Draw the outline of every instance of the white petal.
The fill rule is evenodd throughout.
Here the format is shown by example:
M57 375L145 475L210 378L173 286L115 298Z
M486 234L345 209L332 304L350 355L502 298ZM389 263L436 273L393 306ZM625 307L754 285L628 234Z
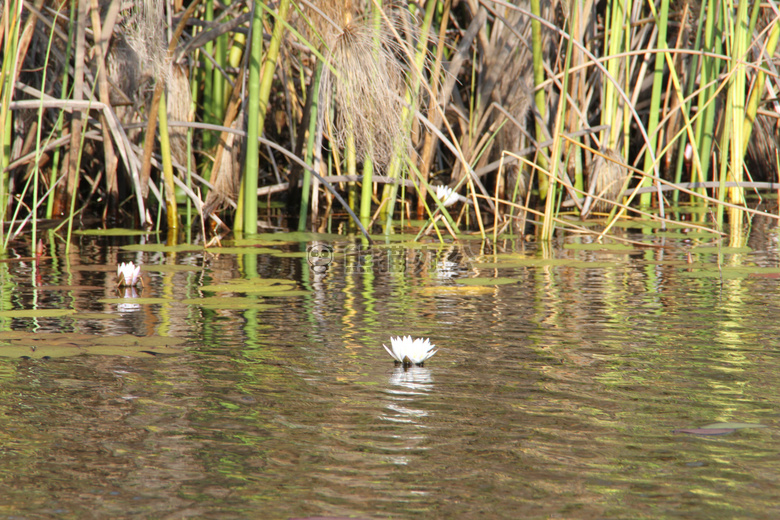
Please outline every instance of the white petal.
M398 362L402 362L393 351L383 344L383 346L390 355Z
M396 361L408 364L420 364L436 353L435 347L428 338L420 338L414 339L410 336L402 337L391 337L392 351L385 344L384 347Z

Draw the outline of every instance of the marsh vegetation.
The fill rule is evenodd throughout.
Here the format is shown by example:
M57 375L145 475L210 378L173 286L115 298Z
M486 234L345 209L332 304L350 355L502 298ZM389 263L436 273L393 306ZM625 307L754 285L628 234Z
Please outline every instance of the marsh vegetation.
M8 0L3 6L0 108L2 248L18 233L41 226L125 226L167 229L170 241L194 231L206 238L231 232L256 233L260 227L393 233L410 221L424 221L420 231L444 236L472 232L486 236L513 233L548 242L558 230L593 234L579 219L608 216L602 234L618 219L637 218L666 222L681 217L741 244L751 215L766 208L750 201L767 199L777 187L778 74L775 65L779 31L777 6L761 2L575 1L429 0L425 2L366 0L189 1ZM682 204L708 208L682 216L669 210ZM437 185L452 188L458 197L437 198Z

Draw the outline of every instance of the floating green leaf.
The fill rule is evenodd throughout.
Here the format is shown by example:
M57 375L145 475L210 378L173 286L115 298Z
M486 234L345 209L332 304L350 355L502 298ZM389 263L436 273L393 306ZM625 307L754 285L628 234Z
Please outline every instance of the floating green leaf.
M140 236L153 235L160 232L152 230L150 231L131 229L115 228L113 229L92 229L74 230L73 234L77 235L92 236Z
M286 252L275 250L272 255L279 258L306 258L309 253L305 251L291 252Z
M514 278L502 277L491 278L485 277L476 277L474 278L458 279L457 282L465 285L472 286L489 286L504 285L509 284L516 283L520 280Z
M722 423L715 423L700 427L706 429L736 429L759 428L767 428L767 426L765 425L754 423L739 423L726 422Z
M246 279L243 284L233 283L214 285L207 285L200 288L203 290L213 292L229 292L250 293L254 295L276 295L281 292L291 291L295 288L294 285L282 284L272 285L254 284Z
M564 249L592 251L592 250L599 251L608 251L615 252L632 253L637 251L635 247L627 244L617 243L606 243L602 244L598 243L569 243L564 245Z
M418 294L425 296L479 296L488 294L492 294L496 291L494 287L480 286L432 286L420 289Z
M748 253L752 251L752 248L748 247L729 247L725 246L721 247L715 246L698 246L691 249L691 253L718 253L727 254Z
M17 310L10 310L0 311L0 318L43 318L60 317L70 315L76 313L76 311L71 309L21 309Z
M102 336L72 333L34 333L23 331L11 331L3 334L3 340L0 344L0 357L53 358L80 355L101 355L141 357L153 356L159 354L169 354L179 353L183 350L178 346L184 344L186 340L182 338L155 336L136 336L130 335L108 336Z
M289 232L285 233L262 233L255 236L255 240L263 241L261 240L277 242L300 242L325 241L344 240L343 236L335 234L331 234L308 232Z
M121 247L122 250L130 251L153 252L196 252L205 250L202 246L196 246L187 244L183 244L174 246L169 246L165 244L161 244L136 244L126 245Z
M138 297L134 298L107 298L99 299L97 302L111 304L134 304L143 305L166 304L171 303L175 300L165 298L147 297Z
M185 299L180 302L190 305L197 305L206 308L218 310L248 309L257 310L266 310L281 307L278 305L266 304L263 300L256 297L235 297L216 296L212 297L196 298Z
M212 254L241 255L275 254L281 252L277 249L273 249L268 247L250 247L252 246L240 247L235 246L233 247L221 247L209 248L208 252Z

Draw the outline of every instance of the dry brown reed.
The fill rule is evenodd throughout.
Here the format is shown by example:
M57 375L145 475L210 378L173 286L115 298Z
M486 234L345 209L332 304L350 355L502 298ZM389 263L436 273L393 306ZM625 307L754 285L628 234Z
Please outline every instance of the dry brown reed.
M610 210L614 203L621 197L628 174L628 170L623 163L623 159L618 153L611 149L602 149L599 154L594 154L594 159L588 169L588 190L580 217L586 219L591 211L601 212Z
M322 31L325 39L327 65L324 70L320 88L321 116L328 117L332 114L331 137L336 146L344 148L350 134L354 135L356 152L359 159L367 157L380 166L387 164L396 150L401 149L406 150L407 133L403 128L403 111L405 104L402 97L406 83L406 70L402 58L407 55L402 47L406 42L398 42L387 25L387 19L393 23L398 21L399 13L392 6L384 8L388 19L361 15L359 11L342 2L323 2L320 8L330 19L341 24L337 29L328 24L329 29ZM321 15L314 13L314 18Z

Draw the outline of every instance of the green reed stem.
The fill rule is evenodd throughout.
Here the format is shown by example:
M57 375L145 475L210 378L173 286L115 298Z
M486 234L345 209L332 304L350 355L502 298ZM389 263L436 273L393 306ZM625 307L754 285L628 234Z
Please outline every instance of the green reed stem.
M700 141L700 135L696 133L696 129L701 129L701 119L697 117L693 132L693 136L688 140L684 135L679 140L674 180L678 184L682 182L682 177L686 146L690 141L692 150L695 150L698 158L698 144ZM692 103L690 97L697 84L697 75L702 62L702 55L696 53L690 61L686 83L685 94L686 101L682 111L690 119ZM696 50L701 50L703 37L704 26L698 25L696 30L696 34L693 48ZM690 176L689 181L693 182L696 177L703 181L701 167L701 158L697 160L697 167L691 167ZM699 16L701 20L706 12L706 3L701 4ZM675 203L679 202L680 191L675 191L672 197Z
M734 181L739 182L743 180L744 168L744 156L747 145L747 140L744 130L746 114L745 105L747 85L747 76L744 63L750 43L751 35L748 29L749 25L748 2L740 1L738 5L736 16L733 22L733 38L731 58L732 86L728 91L732 101L727 101L727 110L733 111L732 120L730 153L732 176ZM744 188L734 187L729 189L730 195L730 202L736 204L744 202Z
M644 164L644 171L649 174L653 172L654 164L653 158L657 149L658 135L658 124L660 116L662 91L664 84L663 76L667 43L667 29L669 9L669 0L661 0L661 7L656 20L656 26L658 30L656 41L656 47L660 52L655 53L655 64L653 74L653 85L651 97L647 132L650 139L645 153ZM640 206L649 206L652 193L643 193L640 197ZM650 186L652 180L645 175L642 186Z
M319 60L312 81L312 86L311 90L312 94L310 106L309 124L305 157L306 164L310 166L314 166L314 150L317 127L317 122L319 118L319 86L323 70L323 62ZM302 184L301 201L298 225L298 231L303 232L306 228L308 208L310 203L310 197L316 197L318 193L311 193L311 174L308 168L304 168Z
M355 136L351 123L347 129L345 143L344 158L347 175L353 178L357 175L357 160ZM357 186L355 181L348 181L347 185L348 203L353 212L356 211L357 201ZM350 230L353 230L353 223L349 223ZM351 122L348 118L348 124Z
M251 233L256 232L257 220L257 196L256 191L259 163L259 146L258 137L263 133L260 129L262 123L258 115L260 110L261 70L263 43L263 25L264 11L256 1L253 8L249 65L247 116L247 132L245 170L240 189L239 215L234 223L234 227L236 231L246 230ZM254 185L255 190L251 190Z
M12 135L12 115L9 105L13 98L15 76L18 60L17 52L23 2L19 0L9 2L6 8L6 15L11 17L5 30L5 38L3 44L3 56L10 59L3 59L0 71L0 220L0 241L2 245L1 251L5 251L7 243L3 236L3 230L10 193L10 175L7 169L10 162Z
M363 162L363 172L361 198L360 213L360 219L362 224L365 228L369 227L371 219L371 207L373 191L373 164L369 153Z
M716 109L715 105L709 102L715 94L716 86L712 83L720 76L721 60L711 55L704 55L701 60L700 85L707 85L699 94L697 102L701 116L697 121L695 134L698 140L698 149L701 160L701 171L703 176L709 178L709 173L715 129ZM722 16L718 16L719 4L714 0L707 0L706 9L702 4L702 14L705 18L705 25L703 46L702 50L708 54L720 54L722 46L721 39L715 37L716 33L722 34L724 21ZM719 24L716 28L716 19Z
M607 56L617 56L629 48L630 32L626 27L631 6L629 0L628 5L621 1L607 2L607 13L605 19L609 21L609 25L604 34L604 46L607 51ZM622 99L617 91L617 86L607 77L603 75L603 95L601 124L610 126L603 134L601 142L602 146L616 151L620 134L626 125L617 125L617 121L622 121L621 112L628 112L621 110ZM621 71L625 64L625 60L615 57L606 60L605 66L610 75L617 80L622 76L627 76L626 71Z
M766 76L764 69L769 69L771 64L765 60L757 75L751 94L748 100L744 125L744 138L743 153L746 153L760 101L764 91ZM767 39L764 51L764 56L769 57L773 56L777 47L780 34L780 24L775 23Z
M215 68L211 60L203 56L203 112L204 122L212 124L220 124L223 122L217 119L216 99L214 95L214 82ZM206 150L210 150L215 144L216 136L214 132L206 131L203 134L203 146ZM214 21L214 0L206 0L205 9L205 22L209 23ZM208 41L203 48L203 52L214 58L214 41Z
M34 164L34 168L32 174L34 179L33 186L33 205L31 209L32 231L32 242L34 248L36 246L37 238L37 226L39 187L39 179L40 173L39 166L42 153L41 138L42 131L44 110L42 105L43 97L41 97L41 104L38 109L38 113L36 135L36 148ZM41 82L42 85L46 85L46 80L49 67L48 67L54 34L54 28L52 27L47 45ZM59 16L59 8L56 15ZM57 119L59 123L63 120Z
M167 212L168 236L169 242L171 239L171 234L175 234L179 227L179 223L172 161L171 156L170 140L168 128L166 93L163 90L158 107L158 114L160 141L160 145L162 160Z
M257 196L259 165L259 143L258 138L262 135L273 79L290 4L290 0L280 0L270 43L264 61L262 61L263 26L263 7L256 1L252 23L252 38L250 60L250 73L248 89L249 100L247 109L249 115L247 127L247 157L242 185L244 189L243 226L242 231L253 234L257 232ZM259 69L262 62L262 71Z
M555 228L555 221L557 217L556 204L558 200L557 191L558 168L562 167L561 158L563 147L561 135L566 113L566 102L562 98L557 111L556 116L551 155L551 168L548 181L549 185L546 193L545 208L540 238L541 242L548 242L552 240ZM570 73L571 58L574 38L569 37L567 41L567 48L564 66L561 92L567 92Z
M75 30L76 2L71 2L68 29L68 39L66 44L65 57L65 63L70 63L72 52L72 43L74 39ZM50 173L50 186L54 186L57 180L58 173L60 169L60 164L62 147L58 146L54 151L52 161L52 165ZM65 69L62 74L62 78L61 101L69 98L69 81L70 77L69 70ZM56 194L56 190L51 190L47 200L46 219L52 219ZM62 135L62 131L64 123L64 119L61 114L65 111L61 110L55 125L55 135Z
M227 69L228 64L227 60L228 56L228 51L227 47L228 41L228 34L223 34L217 38L215 42L214 55L215 60L219 67L214 67L213 90L212 95L213 101L214 117L218 124L222 124L224 121L226 104L228 99L227 92L227 78L224 77L222 72ZM222 0L226 8L230 4L230 0Z
M537 109L542 120L546 120L546 103L544 90L541 86L545 79L543 56L543 45L540 21L536 18L531 20L532 34L532 39L533 73L535 90L534 95L534 101ZM547 197L547 193L549 181L545 175L539 176L539 193L541 198ZM537 143L545 141L544 134L541 122L537 118L535 126ZM530 0L530 6L531 12L537 17L541 17L541 13L540 0ZM537 154L537 162L541 168L546 169L547 166L544 158L541 154Z
M719 181L720 185L718 196L719 201L724 201L727 195L730 203L737 204L742 203L744 199L743 189L737 187L725 189L725 184L729 179L741 183L743 176L744 152L744 141L746 73L744 66L741 62L745 57L749 42L750 36L747 30L749 23L747 2L740 2L734 17L727 17L725 34L728 54L731 58L729 66L727 97L724 113L720 146L723 156L721 160ZM733 7L729 0L724 0L722 7L723 12L731 12ZM724 207L719 204L717 210L718 224L722 223ZM741 226L731 226L731 240L735 240L734 232L741 232ZM725 155L727 149L729 155L727 161Z

